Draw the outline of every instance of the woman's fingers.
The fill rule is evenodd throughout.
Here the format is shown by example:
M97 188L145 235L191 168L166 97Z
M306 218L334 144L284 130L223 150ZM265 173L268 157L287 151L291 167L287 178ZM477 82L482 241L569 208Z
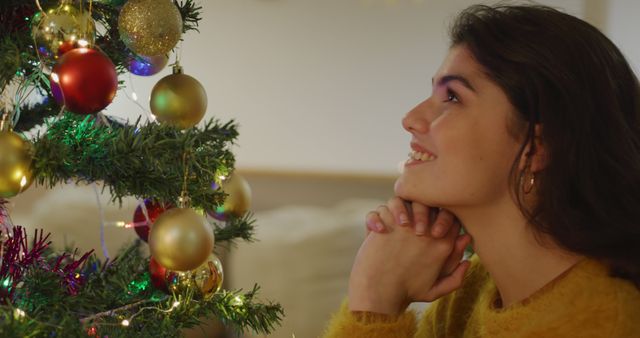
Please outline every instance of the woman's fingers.
M431 236L435 238L442 238L446 236L454 225L455 216L452 213L445 209L441 209L437 214L436 218L431 227L430 232Z
M423 235L427 233L430 217L429 219L430 208L423 204L415 202L411 204L413 216L413 220L415 227L414 231L416 235Z
M450 212L444 209L436 209L417 202L409 202L397 197L393 197L384 205L379 206L376 210L368 213L366 217L366 221L367 233L371 231L381 233L387 231L390 226L397 225L405 226L414 225L414 230L416 235L422 235L429 234L435 238L442 238L449 234L455 222L455 216ZM430 221L435 218L433 222Z
M365 218L365 222L367 230L367 236L371 231L375 232L382 233L386 230L377 212L376 211L372 211L368 213L367 214Z
M429 302L433 301L454 291L462 286L464 280L464 276L468 269L470 265L470 261L463 261L459 263L451 274L447 276L441 277L438 279L420 301L425 301Z
M367 229L367 234L372 231L374 232L381 233L388 232L395 223L394 216L386 205L380 205L376 210L368 213L365 218L365 221Z
M471 238L467 233L456 238L452 252L445 262L442 269L441 276L451 275L456 268L459 264L463 257L466 247L471 243Z
M411 220L410 216L411 210L411 204L398 197L393 197L387 201L387 206L393 216L395 223L403 226L407 226L411 224Z

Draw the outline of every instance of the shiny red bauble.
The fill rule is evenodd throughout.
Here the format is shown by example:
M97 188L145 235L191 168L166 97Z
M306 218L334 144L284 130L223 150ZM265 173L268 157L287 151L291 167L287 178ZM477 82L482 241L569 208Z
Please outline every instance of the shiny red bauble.
M161 265L152 257L150 259L149 270L151 282L153 286L157 289L168 293L169 291L168 285L166 279L167 269Z
M52 91L60 95L54 95L59 104L64 104L67 110L80 114L89 114L97 112L103 109L111 103L115 97L118 85L117 73L114 64L105 54L90 48L76 48L68 51L62 56L54 67L51 76Z
M146 242L148 241L150 227L144 214L141 206L139 205L135 210L133 218L134 228L136 232L141 239ZM146 208L150 223L153 224L158 217L167 209L171 208L171 206L166 206L163 204L157 203L150 200L145 200L144 203Z

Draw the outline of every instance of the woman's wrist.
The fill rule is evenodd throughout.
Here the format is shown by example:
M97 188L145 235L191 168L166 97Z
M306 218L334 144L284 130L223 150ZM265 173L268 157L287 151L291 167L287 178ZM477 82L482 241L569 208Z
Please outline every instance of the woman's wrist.
M349 296L349 310L353 312L357 312L372 313L389 316L397 316L403 313L408 305L400 295L395 295L386 293L374 292L365 292L351 291L350 289Z

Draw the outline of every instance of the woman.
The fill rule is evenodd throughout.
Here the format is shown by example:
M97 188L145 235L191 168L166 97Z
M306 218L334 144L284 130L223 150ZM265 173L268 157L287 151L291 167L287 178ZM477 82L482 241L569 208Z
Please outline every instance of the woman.
M640 309L640 88L637 79L620 51L596 28L572 16L541 6L473 6L460 14L451 30L451 50L433 79L433 94L406 115L402 125L412 136L410 157L394 189L398 196L366 217L370 233L362 244L352 268L348 300L329 325L327 337L640 337L640 321L634 316ZM411 301L435 301L415 326L414 314L405 310ZM431 208L440 209L437 224L425 235ZM463 250L471 241L474 255L469 261L462 261Z

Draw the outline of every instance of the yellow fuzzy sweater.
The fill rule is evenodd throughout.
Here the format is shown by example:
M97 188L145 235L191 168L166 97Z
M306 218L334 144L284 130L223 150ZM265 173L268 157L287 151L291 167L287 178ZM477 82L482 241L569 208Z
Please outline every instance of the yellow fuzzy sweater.
M505 308L496 308L495 304L499 303L499 296L495 284L475 256L462 288L438 300L428 308L416 327L414 312L409 311L397 318L373 314L352 314L345 303L332 320L325 333L324 338L387 338L402 337L431 338L482 337L491 338L522 337L533 338L556 337L572 337L617 338L640 337L640 291L631 283L625 280L608 276L608 268L594 260L583 260L525 300Z

